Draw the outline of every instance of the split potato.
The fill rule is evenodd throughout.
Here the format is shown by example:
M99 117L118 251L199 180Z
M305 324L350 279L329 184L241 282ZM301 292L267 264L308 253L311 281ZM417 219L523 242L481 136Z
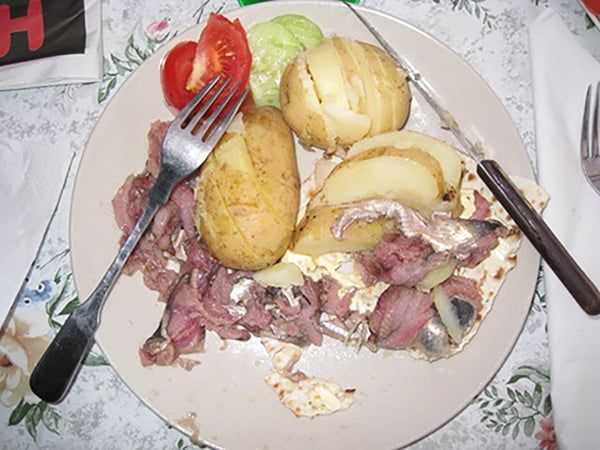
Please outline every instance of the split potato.
M292 135L279 110L268 105L244 113L242 117L242 129L227 132L204 164L198 179L195 193L196 201L195 217L198 229L205 240L209 251L226 267L243 270L259 270L274 264L285 252L289 246L297 219L299 204L299 178Z
M340 37L326 39L320 46L299 55L288 66L282 77L280 97L284 118L305 145L320 147L332 154L339 146L346 149L362 138L402 128L406 122L409 114L411 97L405 74L399 66L382 50L372 45Z

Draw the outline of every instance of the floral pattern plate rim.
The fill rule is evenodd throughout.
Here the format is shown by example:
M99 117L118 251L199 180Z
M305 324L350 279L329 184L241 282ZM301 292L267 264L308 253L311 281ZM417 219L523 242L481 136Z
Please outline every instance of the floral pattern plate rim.
M189 372L177 367L142 367L136 350L155 329L164 307L144 286L139 276L120 278L107 302L97 340L116 372L139 398L170 424L192 436L231 449L265 446L272 448L395 447L408 444L435 430L467 406L492 378L510 352L525 322L536 283L539 258L527 242L518 253L519 263L506 282L475 339L458 356L431 364L413 360L401 353L375 354L354 351L334 342L306 351L299 367L308 373L357 389L357 403L346 412L312 420L296 418L282 406L263 380L270 370L270 361L256 339L248 343L228 342L224 352L219 341L209 341L198 366ZM82 299L91 291L118 250L119 232L112 217L111 199L127 175L142 170L147 147L146 133L152 120L172 118L161 97L159 78L159 62L168 49L181 40L196 39L201 27L195 27L158 50L119 89L100 118L89 141L77 176L71 212L71 247L75 281ZM531 166L515 125L489 86L457 55L434 38L397 19L375 11L362 9L364 14L396 48L398 52L407 56L438 89L447 106L473 135L482 140L490 156L498 159L509 173L534 178ZM340 3L293 1L255 5L227 13L227 17L240 19L245 28L282 13L304 14L320 25L327 36L334 33L373 42L367 31L356 25L354 17L344 14ZM409 127L447 138L423 102L416 97ZM299 151L299 167L306 173L312 155Z

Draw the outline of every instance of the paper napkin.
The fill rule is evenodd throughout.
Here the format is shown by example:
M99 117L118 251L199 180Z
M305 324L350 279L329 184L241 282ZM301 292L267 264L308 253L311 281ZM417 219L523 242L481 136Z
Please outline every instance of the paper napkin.
M0 324L4 323L26 275L34 260L63 185L73 153L50 146L46 143L27 142L12 140L2 140L0 144L0 208L1 212L0 227Z
M600 198L589 185L583 175L578 155L585 94L588 84L600 81L600 64L584 50L553 10L547 8L529 27L533 82L536 134L540 181L551 197L544 214L547 222L591 279L600 287ZM600 439L600 427L597 422L600 414L600 318L591 318L584 313L549 268L545 267L546 296L548 311L551 369L551 391L554 409L555 432L561 449L583 449L596 448Z
M0 90L54 85L81 82L93 82L101 79L103 72L103 59L101 35L101 13L100 0L83 0L85 31L85 47L83 53L65 54L34 59L0 66ZM14 32L18 31L22 34L36 23L38 15L41 22L42 17L38 10L28 10L29 23L9 21L6 25L7 16L0 17L0 42L4 39L8 41L8 47L5 51L9 51L11 45L17 45L12 33L7 30L1 31L2 27L12 27ZM40 51L46 47L53 47L52 37L63 38L65 33L71 33L70 29L56 36L51 25L57 26L44 18L47 28L39 30L38 42L28 42L29 46ZM47 2L44 6L44 14L49 14L47 10L53 6L52 2ZM70 2L55 2L56 5L61 5L66 8L70 7ZM28 35L28 39L34 41L34 34ZM41 5L40 1L35 2L31 0L28 5L37 3ZM0 55L5 54L0 45ZM9 8L9 5L0 5L0 7Z

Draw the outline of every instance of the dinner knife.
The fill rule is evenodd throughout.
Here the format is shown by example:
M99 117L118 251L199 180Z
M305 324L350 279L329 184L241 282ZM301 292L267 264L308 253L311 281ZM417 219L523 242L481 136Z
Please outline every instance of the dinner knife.
M472 142L465 134L457 121L436 96L433 90L416 67L411 64L409 60L399 55L362 14L349 3L341 0L369 31L389 55L406 73L408 79L436 113L444 124L453 134L468 156L477 162L477 173L522 231L580 306L589 315L594 316L600 314L600 293L594 284L579 266L545 222L509 178L497 161L485 158L481 144Z

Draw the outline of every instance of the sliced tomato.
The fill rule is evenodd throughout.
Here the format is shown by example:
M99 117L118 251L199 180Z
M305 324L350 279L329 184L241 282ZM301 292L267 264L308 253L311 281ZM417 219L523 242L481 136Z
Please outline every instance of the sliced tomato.
M245 32L239 20L229 21L226 17L216 14L211 14L207 23L200 36L198 43L190 42L181 43L172 49L166 57L161 68L161 76L163 92L167 103L175 108L180 109L209 81L219 74L223 76L221 84L226 77L232 78L229 84L217 101L223 100L237 84L241 83L240 95L247 86L250 73L252 59ZM252 106L252 100L250 95L243 106L247 108Z
M197 43L192 41L186 41L175 46L166 56L162 63L161 70L161 81L163 93L167 104L179 110L183 108L189 101L194 96L193 92L186 89L187 82L192 71L193 62L196 51Z
M250 73L252 58L244 29L238 19L232 22L222 15L211 14L206 26L202 32L197 47L192 70L187 83L187 89L195 93L199 91L205 84L217 75L223 75L223 80L227 77L231 78L229 85L221 95L219 100L224 98L237 84L241 83L240 94L247 86Z

